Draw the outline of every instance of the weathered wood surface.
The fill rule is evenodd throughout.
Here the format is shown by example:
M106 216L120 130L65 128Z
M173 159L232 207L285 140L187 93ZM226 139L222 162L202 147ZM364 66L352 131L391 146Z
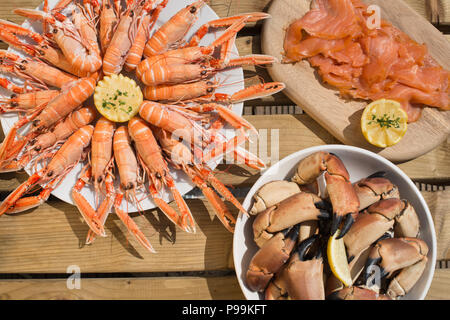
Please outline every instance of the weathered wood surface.
M432 214L436 232L437 244L437 260L450 260L450 189L439 192L431 192L423 191L422 194L427 203Z
M146 211L144 215L133 215L134 219L153 245L158 253L152 254L144 250L126 230L118 218L112 213L106 224L107 237L98 239L91 245L83 246L88 228L83 222L76 207L54 200L46 203L37 208L19 215L6 215L1 217L0 234L0 273L65 273L69 265L77 265L83 273L200 271L205 270L229 270L233 269L232 256L232 236L215 217L210 204L202 200L189 200L188 204L192 211L197 223L197 234L189 234L176 229L159 210ZM425 191L424 195L436 220L439 243L438 248L439 252L448 252L450 231L447 211L449 191L440 191L432 193ZM445 259L449 256L441 253L437 259Z
M435 273L430 289L425 299L434 300L449 300L449 295L448 291L450 287L450 269L437 269Z
M235 275L225 277L178 277L170 278L166 277L144 278L119 278L81 279L81 289L67 289L67 279L23 280L6 280L0 281L0 301L9 299L18 300L67 299L81 300L86 299L96 300L107 299L130 299L149 300L154 299L187 300L221 299L225 300L234 299L244 299ZM431 300L443 300L448 299L448 289L450 285L450 269L436 270L435 275L426 299Z
M158 210L147 211L144 216L133 216L158 251L158 255L152 255L144 251L115 216L111 215L106 226L108 238L99 239L91 246L82 246L88 228L81 220L76 208L53 198L37 209L15 216L1 216L0 221L0 273L15 274L27 273L54 274L64 277L68 266L77 264L83 273L130 273L130 278L82 278L81 290L67 290L65 279L42 279L0 280L0 299L244 299L234 275L223 276L223 269L228 274L233 268L232 250L232 235L226 231L214 215L211 206L203 200L189 200L188 204L194 213L198 226L198 234L192 235L176 230ZM272 115L276 114L300 112L282 92L273 97L246 102L247 110L263 110L271 117L253 116L246 117L259 129L268 129L270 139L270 129L279 129L280 145L280 158L305 147L321 144L338 142L307 115ZM409 176L418 181L448 182L450 178L450 140L434 151L413 161L399 165ZM210 6L222 17L248 12L266 10L271 0L210 0ZM239 186L250 186L258 177L255 171L244 168L221 165L220 170L229 169L229 174L217 173L221 180L230 185ZM261 52L259 31L261 23L245 29L236 41L241 55ZM449 270L437 270L427 299L449 299L450 274ZM22 23L23 18L12 14L12 10L19 7L35 8L42 0L20 0L10 1L0 0L0 18ZM26 174L1 174L0 179L0 193L6 194L27 178ZM245 67L246 85L259 83L261 77L266 82L271 80L264 68ZM436 193L423 192L432 211L448 207L442 200L436 199ZM148 277L144 274L137 277L131 277L131 272L167 272L174 271L170 277ZM423 0L405 0L422 15L428 15ZM443 22L447 20L450 2L440 0ZM179 271L197 273L207 271L213 276L176 276ZM435 216L437 226L443 224L446 229L445 212ZM444 237L439 236L439 243L445 243ZM1 42L0 50L7 47ZM438 251L446 246L440 245ZM268 150L270 156L270 144Z
M230 269L232 234L227 231L215 216L209 203L201 200L191 200L187 202L197 223L197 234L189 234L175 227L161 212L156 210L146 211L144 215L133 215L134 219L156 250L158 254L152 254L142 248L114 214L110 215L106 223L107 238L98 238L92 245L84 246L88 227L82 220L77 208L57 200L46 203L37 208L18 215L6 215L1 217L0 230L0 243L8 244L0 247L0 273L65 273L68 266L77 264L83 273L128 272L161 272L184 271L221 270Z
M244 299L235 275L224 277L166 277L144 278L122 278L80 279L80 289L68 289L66 279L19 280L6 280L0 281L0 300L12 299L17 300L39 300L46 299L59 300L64 299L79 300L90 299L88 300L118 299L150 300L154 299L163 300L197 300L213 299L217 300Z

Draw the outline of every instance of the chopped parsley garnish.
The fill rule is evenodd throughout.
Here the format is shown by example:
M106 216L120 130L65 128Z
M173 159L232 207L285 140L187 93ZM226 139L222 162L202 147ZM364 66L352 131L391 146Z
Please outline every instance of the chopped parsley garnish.
M102 106L105 109L111 110L112 109L117 110L117 106L123 106L126 105L126 102L118 99L119 97L119 96L123 96L127 97L128 93L125 91L123 92L118 89L117 89L113 96L109 97L108 100L116 101L118 100L118 104L118 105L116 103L103 99ZM122 111L128 114L129 114L133 111L132 107L128 107L128 110L121 108L119 109ZM110 96L109 94L106 95Z
M377 118L376 115L372 115L372 118L369 124L377 124L382 128L384 127L389 128L393 127L395 128L399 128L400 126L400 122L399 124L400 118L400 117L395 118L397 119L391 119L390 115L384 114L381 118Z
M122 95L126 97L128 96L128 93L125 91L123 92L118 89L117 89L115 93L113 98L111 99L116 100L117 100L119 96L123 96Z
M113 106L115 108L116 105L114 103L104 100L103 99L102 106L105 109L110 109L112 108L108 106Z

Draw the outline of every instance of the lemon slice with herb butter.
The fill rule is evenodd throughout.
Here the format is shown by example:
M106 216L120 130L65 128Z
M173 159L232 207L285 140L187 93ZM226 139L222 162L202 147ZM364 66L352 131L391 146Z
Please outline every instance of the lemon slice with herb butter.
M138 113L139 108L143 101L143 95L139 87L134 80L131 79L120 74L118 75L115 74L110 76L106 76L97 84L94 95L94 102L97 109L104 117L111 121L118 122L125 122L129 120Z
M408 117L406 112L404 111L399 102L393 100L381 99L371 103L365 108L361 120L361 126L362 132L367 141L378 147L384 148L394 145L400 141L406 133Z

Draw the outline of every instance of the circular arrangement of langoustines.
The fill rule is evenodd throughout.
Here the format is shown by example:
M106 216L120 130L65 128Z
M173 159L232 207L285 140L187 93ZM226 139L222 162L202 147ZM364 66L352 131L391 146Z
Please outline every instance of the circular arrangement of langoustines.
M266 13L252 13L219 19L204 1L142 0L93 2L76 0L68 1L47 1L40 9L17 8L14 13L29 19L21 26L0 19L0 39L10 45L9 50L0 50L1 67L0 85L5 91L0 101L1 121L6 136L0 148L0 173L25 169L31 176L0 204L0 215L28 210L47 200L51 193L64 201L75 204L90 230L86 238L87 244L106 235L104 225L109 213L114 212L143 246L153 253L153 247L127 213L158 207L175 224L188 233L197 231L194 217L182 195L195 186L199 187L214 209L218 218L230 232L234 231L235 219L223 202L227 201L245 213L240 203L214 175L212 171L225 153L232 153L235 158L254 168L262 169L265 163L241 147L254 127L241 117L243 101L273 94L285 88L284 83L267 83L245 88L241 65L266 65L275 62L275 58L264 55L252 55L240 57L234 44L238 32L248 23L268 18ZM167 205L173 198L176 206Z

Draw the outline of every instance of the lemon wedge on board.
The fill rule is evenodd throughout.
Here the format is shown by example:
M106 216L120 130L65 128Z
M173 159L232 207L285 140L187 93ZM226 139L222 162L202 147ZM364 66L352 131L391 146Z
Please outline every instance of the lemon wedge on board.
M345 246L343 238L337 240L336 238L340 232L338 229L335 234L329 238L327 246L327 253L328 261L330 268L333 273L345 286L349 287L353 283L347 258Z
M98 111L106 118L111 121L118 122L125 122L129 120L137 114L143 101L143 95L141 90L134 80L131 79L120 74L107 76L97 83L94 95L94 103Z
M402 108L399 102L392 100L384 99L380 99L369 104L364 111L361 120L361 128L364 136L368 142L378 147L383 148L394 145L400 141L406 133L408 117L406 112Z

